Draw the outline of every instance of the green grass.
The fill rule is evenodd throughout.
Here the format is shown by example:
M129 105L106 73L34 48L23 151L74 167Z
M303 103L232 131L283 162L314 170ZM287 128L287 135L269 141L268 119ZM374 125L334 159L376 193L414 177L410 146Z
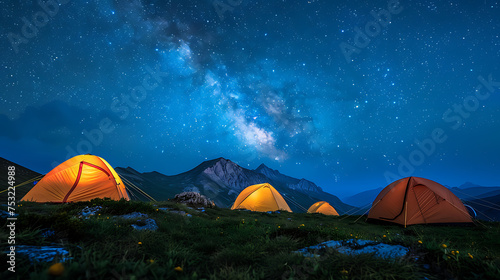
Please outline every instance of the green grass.
M23 203L18 209L17 234L17 244L33 245L63 244L71 253L72 259L64 264L64 274L59 277L50 276L47 271L52 263L40 263L30 264L26 257L18 254L16 274L5 271L6 255L0 255L3 270L0 279L268 279L426 279L500 279L500 223L487 223L473 227L453 226L413 226L405 228L395 225L381 225L366 223L363 218L356 221L359 217L331 217L315 214L282 213L278 214L259 213L216 208L200 212L169 201L155 203L94 200L89 202L59 205L49 204ZM369 255L347 256L331 250L322 253L321 257L306 258L291 251L329 240L344 240L353 238L374 240L410 247L412 257L396 260L377 259ZM134 231L130 226L131 222L115 216L138 211L146 214L157 221L160 230L153 232ZM84 220L75 217L85 206L104 206L100 214ZM158 211L159 206L189 212L192 217ZM4 223L0 230L1 247L6 249L7 229ZM55 236L43 238L41 233L47 229L55 230ZM175 271L174 267L181 267L183 272Z

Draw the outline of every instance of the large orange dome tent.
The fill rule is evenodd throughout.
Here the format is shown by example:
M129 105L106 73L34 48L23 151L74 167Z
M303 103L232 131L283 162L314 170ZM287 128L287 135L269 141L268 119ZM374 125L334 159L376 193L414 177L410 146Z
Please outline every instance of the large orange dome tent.
M124 199L130 200L124 184L114 169L103 159L94 155L79 155L67 160L59 165L44 176L22 199L24 201L47 202L57 202L61 203L68 202L87 201L96 198L110 198L114 200Z
M339 216L338 212L334 209L335 208L328 203L329 202L324 201L320 201L315 203L308 209L307 213L320 213L326 215Z
M285 211L292 212L292 211L284 199L278 191L271 185L267 183L263 183L250 186L241 191L231 208L232 210L237 209L245 209L253 211L263 212L272 211L276 211L280 210Z
M467 210L459 198L454 195L450 190L436 182L424 178L414 177L409 177L393 182L381 191L374 201L368 215L368 219L385 221L404 225L423 224L429 224L468 223L472 223L472 220Z

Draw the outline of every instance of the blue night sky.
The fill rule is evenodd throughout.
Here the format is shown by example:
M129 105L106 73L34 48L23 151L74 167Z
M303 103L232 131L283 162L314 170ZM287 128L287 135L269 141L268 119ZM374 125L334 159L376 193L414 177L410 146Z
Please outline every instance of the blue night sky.
M350 1L304 0L290 1L210 0L196 1L174 0L87 1L73 0L50 0L41 5L34 1L1 1L0 80L0 156L42 173L50 171L54 164L80 153L92 153L104 158L114 166L130 166L142 172L155 170L170 175L187 171L205 160L222 156L252 170L262 163L287 175L312 180L327 191L340 196L385 186L391 181L412 175L429 178L445 185L458 186L468 181L487 186L500 184L500 1L494 1L395 1Z

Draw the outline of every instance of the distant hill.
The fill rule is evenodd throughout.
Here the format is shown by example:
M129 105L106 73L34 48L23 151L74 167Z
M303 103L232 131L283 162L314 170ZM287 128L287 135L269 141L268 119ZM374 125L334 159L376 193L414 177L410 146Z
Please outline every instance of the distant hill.
M376 188L378 189L373 189L366 191L361 192L357 194L350 196L344 199L344 202L351 205L362 208L370 208L372 203L383 188Z
M500 187L488 187L480 186L469 182L457 187L449 188L456 196L463 200L473 200L479 198L483 198L493 196L500 194Z
M205 161L191 170L174 176L169 176L156 172L149 172L141 173L130 167L124 168L115 168L120 176L132 182L157 200L166 200L183 191L196 191L212 199L219 207L230 207L241 190L251 185L268 182L280 192L294 212L302 212L315 202L322 200L329 202L341 214L354 208L344 203L337 197L324 191L314 183L307 180L294 178L283 174L262 164L255 170L246 169L227 159L219 158L213 160ZM137 195L136 199L144 199Z
M2 187L1 191L7 189L8 183L8 174L7 174L9 166L15 166L15 185L18 185L42 174L33 171L18 164L10 161L6 159L0 157L0 184ZM29 192L34 185L35 184L31 183L26 185L19 187L15 189L16 200L20 200L25 194ZM8 192L0 192L0 198L1 204L5 204L7 202Z

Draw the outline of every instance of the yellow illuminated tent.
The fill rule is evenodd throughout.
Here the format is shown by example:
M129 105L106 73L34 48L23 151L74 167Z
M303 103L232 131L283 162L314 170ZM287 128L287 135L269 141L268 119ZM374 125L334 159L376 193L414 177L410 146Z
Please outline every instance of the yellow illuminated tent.
M237 209L247 209L253 211L257 211L262 212L283 210L284 211L292 212L292 211L284 199L278 191L274 187L267 183L262 184L258 184L250 186L246 188L239 194L231 208L232 210Z
M62 163L45 175L22 199L24 201L47 202L56 202L63 203L68 202L87 201L96 198L110 198L114 200L124 199L130 200L125 188L125 186L116 172L105 160L97 156L91 155L78 155Z
M320 214L328 215L339 216L339 215L335 209L329 203L325 201L320 201L315 203L306 211L309 213L322 213Z

